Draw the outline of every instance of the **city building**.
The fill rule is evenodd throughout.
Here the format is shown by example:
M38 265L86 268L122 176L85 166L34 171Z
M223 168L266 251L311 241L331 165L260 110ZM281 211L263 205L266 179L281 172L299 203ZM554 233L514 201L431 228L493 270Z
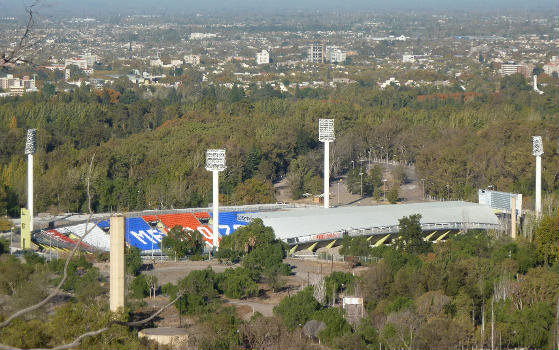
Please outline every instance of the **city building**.
M5 77L0 78L0 88L10 95L14 96L17 95L21 95L26 92L37 91L34 78L31 80L29 76L25 76L21 79L13 76L12 74L9 74Z
M340 47L333 46L329 46L327 47L326 48L326 61L333 63L337 63L346 61L346 56L347 56L346 52L339 48Z
M79 56L79 58L86 61L87 65L87 67L93 67L99 60L98 56L90 53L84 53L84 54Z
M270 61L270 56L268 51L267 50L263 50L260 52L256 53L256 63L259 65L264 64L268 64Z
M415 61L415 55L409 54L404 54L402 57L402 62L405 63L414 63Z
M325 48L324 45L320 44L312 44L309 46L307 59L309 62L316 63L324 63L325 52Z
M79 67L79 68L83 70L88 68L88 62L86 59L78 58L72 58L68 59L65 59L65 63L64 66L66 67L70 65L75 65Z
M527 78L531 78L534 67L534 65L532 64L518 64L514 62L508 62L501 64L501 66L500 73L502 77L514 74L519 73L523 75Z
M200 63L200 57L199 55L195 55L189 54L191 55L185 55L184 58L184 63L186 64L195 65L199 65Z
M190 36L190 40L198 40L212 38L216 38L217 36L217 34L209 33L191 33Z
M549 63L544 64L543 69L546 75L552 75L554 72L559 74L559 56L553 56Z

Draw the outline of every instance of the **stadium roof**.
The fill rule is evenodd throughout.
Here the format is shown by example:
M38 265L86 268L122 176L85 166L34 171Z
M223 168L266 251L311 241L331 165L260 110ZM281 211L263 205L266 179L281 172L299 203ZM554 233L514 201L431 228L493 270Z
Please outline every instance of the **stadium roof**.
M421 224L446 224L450 223L482 225L500 225L498 219L487 205L460 201L449 201L447 202L435 202L389 205L343 207L329 208L300 208L269 212L248 213L243 216L249 219L261 218L264 224L273 228L277 238L285 240L290 238L351 230L369 229L380 228L399 225L399 218L415 214L421 214Z

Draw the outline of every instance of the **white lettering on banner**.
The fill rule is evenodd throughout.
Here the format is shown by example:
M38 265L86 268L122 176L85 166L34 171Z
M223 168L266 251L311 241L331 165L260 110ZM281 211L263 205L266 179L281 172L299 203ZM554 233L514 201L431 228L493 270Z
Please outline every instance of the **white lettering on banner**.
M151 234L153 238L159 242L161 242L163 237L163 235L159 230L153 229L149 229L147 232Z
M226 231L225 234L225 235L229 235L231 230L230 226L226 225L219 225L219 229L224 229Z
M246 225L235 224L234 226L233 224L233 229L236 230L240 228L245 226Z
M206 227L202 226L199 226L197 230L208 240L211 242L213 241L213 235L210 229Z
M158 242L153 239L150 235L145 232L141 230L137 233L133 231L130 231L131 236L132 235L138 240L144 244L148 244L147 243L144 239L148 240L152 243L153 243L157 244Z

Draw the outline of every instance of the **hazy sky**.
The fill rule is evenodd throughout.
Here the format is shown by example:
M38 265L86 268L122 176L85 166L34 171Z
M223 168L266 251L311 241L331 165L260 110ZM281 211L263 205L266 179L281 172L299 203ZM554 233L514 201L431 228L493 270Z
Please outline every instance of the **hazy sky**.
M433 10L495 10L518 9L529 10L556 9L558 5L558 0L415 0L284 0L280 1L252 0L97 0L40 0L44 11L63 14L92 15L118 13L148 13L152 11L158 13L190 13L198 11L211 11L224 12L229 10L274 11L287 11L316 9L320 10L367 11L396 9ZM11 15L23 12L23 6L32 2L32 0L0 0L0 17L3 13Z

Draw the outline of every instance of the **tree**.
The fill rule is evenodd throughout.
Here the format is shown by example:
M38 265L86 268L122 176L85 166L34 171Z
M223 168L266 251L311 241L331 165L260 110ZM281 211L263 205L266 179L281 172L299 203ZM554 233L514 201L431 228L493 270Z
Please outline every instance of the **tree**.
M134 276L138 275L139 272L143 265L143 262L141 256L141 251L139 248L135 247L130 247L126 255L126 265L127 271L130 275Z
M231 269L233 268L228 268L222 273L218 275L218 280L217 285L220 291L221 291L229 298L241 299L258 295L259 289L257 283L252 280L250 273L247 269L243 268Z
M401 237L396 243L396 247L401 250L405 251L409 253L420 254L425 253L431 250L431 243L423 240L423 234L420 222L421 218L421 214L416 214L399 219L399 234Z
M163 239L161 243L169 256L174 256L178 258L182 258L190 254L191 255L201 254L203 252L204 244L203 236L197 231L184 231L182 226L177 225L171 229Z
M256 204L271 203L275 202L275 197L274 195L275 191L270 181L262 179L255 178L251 178L240 184L236 188L234 194L234 201L238 204Z
M393 186L387 194L387 198L388 200L391 204L395 204L398 201L399 197L399 187L397 186Z
M302 327L314 314L320 307L320 305L313 296L313 289L309 286L304 289L295 295L286 297L273 309L274 314L276 314L282 317L284 323L289 330L293 330L298 327Z
M23 32L19 37L19 39L9 52L0 52L0 69L8 67L13 67L20 62L30 62L24 57L28 52L37 42L37 38L33 34L33 29L35 24L34 13L35 7L39 5L39 1L35 0L30 6L25 6L25 10L28 14L28 18L24 27Z
M544 216L537 228L535 232L535 240L539 255L545 263L552 264L557 262L559 258L559 215L553 216Z

